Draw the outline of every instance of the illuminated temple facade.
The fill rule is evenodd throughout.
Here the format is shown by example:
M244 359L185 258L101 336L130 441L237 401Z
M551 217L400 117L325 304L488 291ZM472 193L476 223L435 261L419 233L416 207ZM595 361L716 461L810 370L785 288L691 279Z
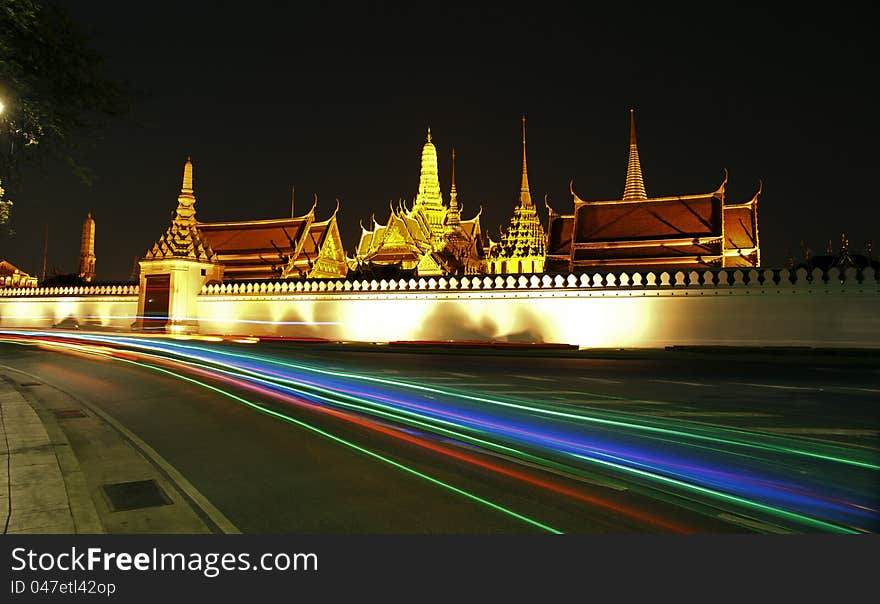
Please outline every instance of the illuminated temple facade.
M319 222L315 216L316 201L306 215L274 219L219 222L201 222L196 220L192 162L188 159L184 168L183 182L176 212L171 225L147 253L144 260L151 261L185 258L216 265L217 278L226 281L254 280L276 278L345 278L347 270L345 257L337 222L338 206L328 219Z
M585 201L578 196L572 184L573 212L562 216L549 207L546 261L546 271L558 273L607 269L628 269L632 270L755 267L760 266L760 250L757 215L757 206L761 188L750 201L742 203L727 203L725 191L727 176L717 190L704 194L649 198L646 193L638 152L634 113L631 109L629 155L624 193L621 199L605 201Z
M546 243L545 234L535 207L531 198L527 168L526 145L526 120L524 115L522 121L522 166L520 198L506 231L502 232L499 243L490 241L487 265L489 273L497 274L538 273L543 272L544 268Z
M461 218L461 205L458 199L454 173L454 152L449 206L444 205L439 181L437 153L429 128L421 156L421 166L418 193L411 209L399 204L397 208L391 207L388 221L382 226L374 218L370 229L363 227L351 267L355 273L364 276L377 276L410 274L416 276L479 274L485 272L483 245L479 211L474 218L467 220Z
M6 260L0 260L0 288L8 287L9 288L35 288L39 285L37 277L32 276L21 270L11 263Z

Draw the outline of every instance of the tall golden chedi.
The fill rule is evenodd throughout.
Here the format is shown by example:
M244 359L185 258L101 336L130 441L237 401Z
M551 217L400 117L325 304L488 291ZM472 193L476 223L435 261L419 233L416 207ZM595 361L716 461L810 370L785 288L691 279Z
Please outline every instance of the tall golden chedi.
M421 276L436 276L446 274L476 274L482 271L484 253L479 219L480 214L469 220L462 220L456 191L454 207L446 208L443 204L438 174L437 152L429 128L421 154L421 165L418 193L411 210L399 203L396 209L392 204L387 224L379 224L373 217L371 230L361 226L361 234L351 266L355 274L394 277L408 273Z
M419 190L411 214L427 224L430 231L430 239L434 249L440 249L443 245L445 208L443 204L439 180L437 152L432 142L430 126L427 131L426 142L422 148Z
M726 197L727 174L716 191L702 194L648 198L646 193L638 151L634 114L631 108L630 115L629 154L624 192L621 199L602 201L585 201L578 196L572 183L573 213L562 216L549 207L546 271L550 273L587 271L600 269L625 270L646 270L756 267L760 265L760 250L757 209L761 188L749 201L742 203L728 203Z
M95 276L95 265L96 261L95 250L95 222L89 211L83 223L81 242L79 277L86 282L90 282L94 280Z
M515 209L506 232L502 233L500 241L490 243L488 270L493 274L539 273L544 271L545 248L545 233L531 198L528 178L526 148L526 117L522 116L522 173L519 205Z

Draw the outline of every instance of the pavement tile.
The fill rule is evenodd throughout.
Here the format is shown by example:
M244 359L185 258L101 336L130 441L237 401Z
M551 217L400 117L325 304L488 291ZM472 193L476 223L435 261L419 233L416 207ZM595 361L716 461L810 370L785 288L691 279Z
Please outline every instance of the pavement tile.
M73 526L72 522L63 522L39 526L24 528L17 530L9 530L10 534L73 534Z
M9 533L27 532L46 527L57 527L62 529L54 532L74 533L74 525L68 506L46 509L38 511L19 511L14 508L9 523Z
M24 465L20 465L15 462L12 466L9 478L10 483L13 487L34 484L44 483L48 480L55 480L63 482L63 478L59 467L54 457L44 463ZM15 455L12 460L15 461Z
M53 509L68 505L68 496L63 481L45 481L41 484L13 485L11 494L13 509L23 512L31 512L49 509Z
M9 450L14 456L15 453L49 446L49 442L45 436L11 433L7 435Z
M35 465L41 465L52 462L57 463L55 454L50 445L45 447L17 451L13 451L12 455L11 464L17 467Z

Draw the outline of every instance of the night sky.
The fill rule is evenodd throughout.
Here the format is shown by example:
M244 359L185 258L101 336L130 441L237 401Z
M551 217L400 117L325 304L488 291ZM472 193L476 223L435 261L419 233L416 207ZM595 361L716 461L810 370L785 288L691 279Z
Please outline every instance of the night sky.
M106 57L108 72L137 91L131 114L101 131L81 157L97 178L90 188L53 163L27 171L20 182L3 182L14 203L13 236L0 238L0 255L34 275L40 272L44 223L50 230L48 273L76 271L82 218L90 210L97 221L97 279L127 281L136 257L142 256L169 224L187 154L194 159L197 218L212 221L288 216L291 184L295 184L297 213L305 213L318 193L318 220L329 215L341 197L340 225L346 250L351 254L359 234L359 221L387 220L389 201L415 198L424 133L429 125L440 156L441 186L448 201L451 146L455 145L457 186L467 219L483 206L483 229L496 236L517 203L520 178L520 115L528 117L528 160L532 195L546 221L543 196L561 213L571 212L570 178L582 199L613 199L622 196L628 154L628 107L635 106L643 173L649 197L710 192L720 184L725 166L730 172L728 200L747 201L765 178L758 215L765 266L787 266L790 253L799 259L802 238L816 254L846 231L853 251L861 252L869 238L880 244L876 190L876 101L872 94L876 72L870 18L858 10L818 11L801 4L798 9L676 8L661 2L650 8L599 9L534 1L525 9L460 7L436 1L421 9L364 2L353 9L334 3L322 10L285 2L186 2L64 2L74 19L94 35L94 46Z

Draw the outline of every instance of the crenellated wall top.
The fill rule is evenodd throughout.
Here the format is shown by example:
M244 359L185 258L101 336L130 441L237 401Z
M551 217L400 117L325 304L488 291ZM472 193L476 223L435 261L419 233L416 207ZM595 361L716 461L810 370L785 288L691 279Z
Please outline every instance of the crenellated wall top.
M39 298L44 297L82 297L105 296L135 296L139 294L139 284L108 284L106 285L72 286L58 287L38 287L16 288L0 288L0 298L13 297Z
M570 289L598 289L609 290L632 289L717 289L769 287L802 288L837 286L878 286L878 275L872 268L839 270L835 267L825 271L818 269L812 270L764 269L718 269L698 271L663 271L655 272L562 274L552 275L495 275L369 280L322 279L246 281L204 285L200 293L207 296L266 295L283 295L310 292L364 292L387 291Z

